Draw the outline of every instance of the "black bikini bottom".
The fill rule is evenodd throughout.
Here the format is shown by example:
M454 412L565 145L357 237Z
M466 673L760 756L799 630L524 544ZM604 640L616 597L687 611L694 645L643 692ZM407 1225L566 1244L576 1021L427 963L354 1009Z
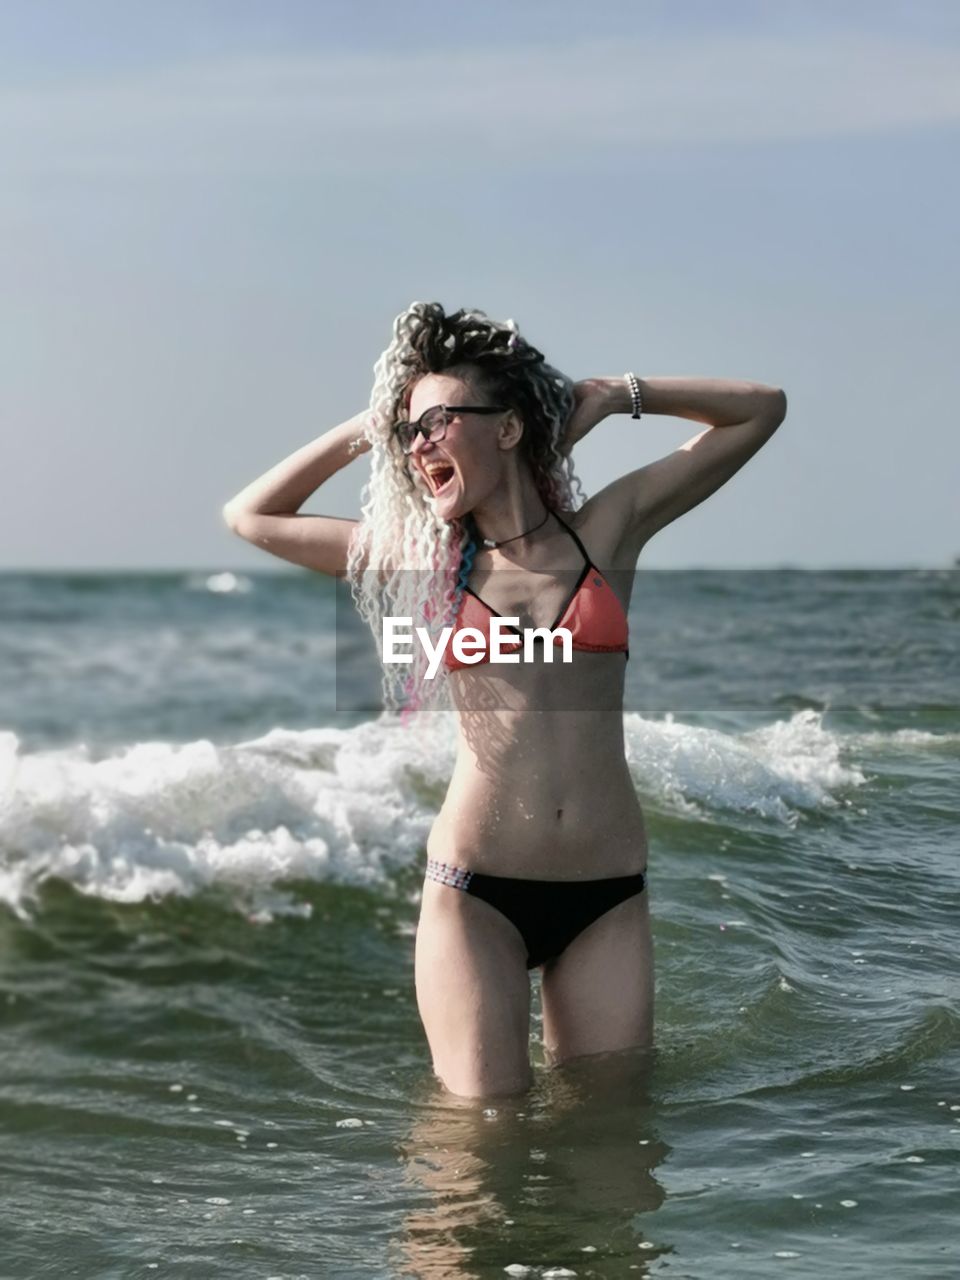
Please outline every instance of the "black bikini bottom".
M527 948L527 969L534 968L560 955L575 937L601 916L626 899L642 892L645 886L644 872L603 879L557 881L496 876L457 867L428 857L426 874L427 878L467 892L486 901L505 916L519 931Z

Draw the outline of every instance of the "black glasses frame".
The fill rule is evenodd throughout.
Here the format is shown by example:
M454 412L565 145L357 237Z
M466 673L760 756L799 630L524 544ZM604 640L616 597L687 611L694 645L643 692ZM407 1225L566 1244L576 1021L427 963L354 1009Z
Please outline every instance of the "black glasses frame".
M452 418L464 413L491 414L506 412L509 406L475 406L461 405L449 406L441 404L429 407L415 423L406 421L396 423L393 430L398 439L402 451L406 456L411 453L418 433L423 434L425 441L438 442L444 438L448 426ZM434 414L438 409L442 411L442 420L434 425L425 425L424 420L428 414Z

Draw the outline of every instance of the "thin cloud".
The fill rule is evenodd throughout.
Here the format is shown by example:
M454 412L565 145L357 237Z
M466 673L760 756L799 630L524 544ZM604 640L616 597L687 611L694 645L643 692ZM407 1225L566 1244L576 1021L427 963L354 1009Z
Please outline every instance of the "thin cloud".
M564 47L426 51L418 53L316 53L195 63L100 82L8 91L0 95L0 161L9 176L35 174L315 174L478 168L485 164L557 167L603 153L661 145L758 143L862 135L956 123L960 116L960 51L846 32L817 38L749 35L590 41Z

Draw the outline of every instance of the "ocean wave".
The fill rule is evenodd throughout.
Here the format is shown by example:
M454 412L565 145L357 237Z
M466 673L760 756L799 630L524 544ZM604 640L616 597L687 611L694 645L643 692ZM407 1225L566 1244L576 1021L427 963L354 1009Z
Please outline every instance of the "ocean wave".
M57 876L81 892L117 902L136 902L173 894L190 895L213 885L264 891L286 880L309 880L380 888L421 853L455 761L456 739L453 715L436 717L431 734L409 734L395 718L383 716L352 728L277 729L255 740L223 745L204 739L182 744L145 741L97 759L85 744L22 755L16 734L0 732L0 900L19 912L44 881ZM642 800L699 820L706 811L731 811L793 824L801 810L837 807L839 792L866 782L862 771L839 760L843 739L823 728L820 714L807 710L754 732L736 735L673 722L624 717L629 764Z

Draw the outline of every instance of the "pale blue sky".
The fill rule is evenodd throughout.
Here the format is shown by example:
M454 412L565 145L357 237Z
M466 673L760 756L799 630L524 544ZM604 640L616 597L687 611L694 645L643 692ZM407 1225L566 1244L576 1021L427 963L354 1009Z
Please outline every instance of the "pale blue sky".
M786 388L790 414L776 436L725 489L651 540L640 567L947 566L960 551L957 353L960 5L945 3L788 3L490 0L482 6L345 0L83 0L69 5L9 0L0 8L0 404L0 568L290 568L232 537L220 521L223 502L282 457L368 404L374 366L398 312L417 298L516 319L523 333L572 377L623 373L750 378ZM701 428L678 418L604 421L574 454L587 491L678 446ZM369 462L356 460L302 508L356 516Z

